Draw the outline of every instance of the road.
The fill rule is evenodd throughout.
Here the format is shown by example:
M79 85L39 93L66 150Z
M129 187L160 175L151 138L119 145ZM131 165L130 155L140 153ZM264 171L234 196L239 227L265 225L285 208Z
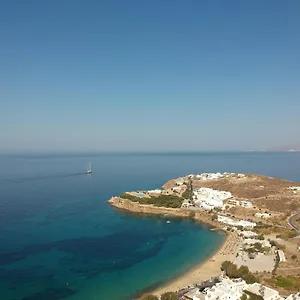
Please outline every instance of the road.
M300 228L299 228L295 225L294 221L296 218L300 218L300 213L297 213L293 215L288 218L288 222L289 226L295 230L299 233L300 233Z

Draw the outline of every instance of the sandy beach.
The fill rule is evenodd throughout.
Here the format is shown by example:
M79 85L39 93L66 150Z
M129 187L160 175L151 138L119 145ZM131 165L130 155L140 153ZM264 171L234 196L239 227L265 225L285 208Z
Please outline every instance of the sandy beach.
M163 293L170 291L176 291L188 285L195 284L210 278L221 274L220 268L222 263L226 260L232 261L235 256L238 249L240 245L240 239L236 233L230 233L226 238L220 249L204 262L198 265L186 273L177 278L170 282L157 289L151 292L156 295L160 295Z

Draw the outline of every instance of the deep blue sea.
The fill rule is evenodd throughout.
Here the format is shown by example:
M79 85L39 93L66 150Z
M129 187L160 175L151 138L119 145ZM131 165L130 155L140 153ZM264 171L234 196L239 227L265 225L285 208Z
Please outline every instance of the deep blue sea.
M206 227L188 220L172 219L171 224L166 223L167 217L153 217L130 214L113 209L106 202L111 197L125 191L159 188L167 180L192 173L225 171L247 173L258 173L291 180L300 181L300 153L175 153L153 154L88 154L22 155L0 156L0 299L44 300L57 299L84 300L109 299L116 300L131 299L136 292L170 279L204 260L222 243L224 236L220 233L211 231ZM84 174L88 161L92 161L93 175Z

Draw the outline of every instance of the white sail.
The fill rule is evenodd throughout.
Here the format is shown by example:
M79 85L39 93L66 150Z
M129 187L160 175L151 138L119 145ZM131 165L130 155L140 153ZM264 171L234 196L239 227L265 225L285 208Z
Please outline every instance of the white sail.
M86 173L89 174L93 173L92 172L91 163L90 161L87 167Z

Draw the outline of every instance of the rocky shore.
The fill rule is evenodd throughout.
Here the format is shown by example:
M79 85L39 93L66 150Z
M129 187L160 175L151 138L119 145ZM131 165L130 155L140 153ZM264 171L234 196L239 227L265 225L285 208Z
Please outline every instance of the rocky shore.
M189 218L199 222L203 223L216 229L222 230L221 224L217 222L212 220L211 215L203 213L198 212L190 209L174 208L158 207L151 205L146 205L142 204L118 197L113 197L107 202L112 206L119 209L124 210L135 213L139 213L157 215L166 215L177 217L185 218Z

